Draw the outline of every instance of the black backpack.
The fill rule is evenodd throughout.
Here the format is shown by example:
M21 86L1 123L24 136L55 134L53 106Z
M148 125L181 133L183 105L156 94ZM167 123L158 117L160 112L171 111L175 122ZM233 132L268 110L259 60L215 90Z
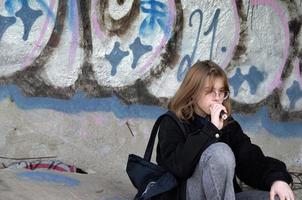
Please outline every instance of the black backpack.
M155 141L158 130L162 119L167 116L173 119L178 125L185 135L185 130L183 125L172 111L168 111L157 119L153 127L146 150L143 158L139 156L132 154L129 155L127 164L126 171L131 181L135 188L137 188L138 192L134 198L134 200L149 200L153 197L168 191L174 188L178 185L177 180L170 172L166 170L154 163L150 162Z

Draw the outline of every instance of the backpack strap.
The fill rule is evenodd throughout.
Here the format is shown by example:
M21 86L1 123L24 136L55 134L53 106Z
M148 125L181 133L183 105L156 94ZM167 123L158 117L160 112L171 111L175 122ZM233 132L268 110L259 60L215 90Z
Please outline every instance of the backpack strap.
M182 124L178 118L173 112L169 111L167 111L167 112L159 117L156 121L152 129L152 130L147 146L144 156L144 160L150 161L151 159L152 154L155 140L156 138L161 121L165 116L169 116L179 127L183 134L185 135L186 132L185 129L184 125Z

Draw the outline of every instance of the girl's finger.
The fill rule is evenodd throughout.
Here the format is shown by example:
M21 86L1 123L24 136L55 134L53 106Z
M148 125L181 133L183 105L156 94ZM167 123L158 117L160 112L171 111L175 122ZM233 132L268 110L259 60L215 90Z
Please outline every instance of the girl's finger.
M274 200L274 198L276 194L274 191L270 191L270 200Z

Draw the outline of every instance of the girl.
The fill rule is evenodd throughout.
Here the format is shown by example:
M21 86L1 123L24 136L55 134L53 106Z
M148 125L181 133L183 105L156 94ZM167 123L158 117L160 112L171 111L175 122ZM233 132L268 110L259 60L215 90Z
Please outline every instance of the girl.
M159 132L159 140L157 148L157 163L164 168L170 171L179 181L178 187L157 197L156 199L181 200L242 200L246 199L253 200L275 200L279 198L281 200L294 200L294 196L289 184L292 183L292 179L288 172L284 163L276 159L265 156L259 147L251 143L250 139L242 130L239 124L231 117L230 94L226 73L216 64L210 61L197 61L188 71L183 81L175 95L170 101L168 105L168 109L173 112L184 126L186 133L182 132L174 121L169 117L165 117L161 122ZM236 180L236 176L245 183L256 190L242 191ZM223 112L227 115L227 119L223 120L221 116Z

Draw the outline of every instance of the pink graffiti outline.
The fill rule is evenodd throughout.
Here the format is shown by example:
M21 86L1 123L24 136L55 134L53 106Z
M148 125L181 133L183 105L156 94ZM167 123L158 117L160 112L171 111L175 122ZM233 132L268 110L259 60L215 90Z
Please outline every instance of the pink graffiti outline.
M156 57L158 57L162 50L163 50L169 39L169 38L166 37L165 34L164 34L159 45L159 46L156 47L154 52L147 61L141 68L139 71L139 73L144 73L148 67L152 66L151 65L154 61ZM175 20L175 13L177 13L172 11L174 10L175 12L175 4L174 0L168 0L168 10L169 16L167 24L168 24L168 27L171 27ZM172 30L171 28L170 31L169 37L170 37Z
M74 26L72 28L72 40L70 45L69 54L70 55L68 61L68 66L71 66L74 62L76 55L77 48L76 48L78 43L79 33L79 28L78 9L78 1L72 1L71 5L68 6L72 7L69 9L74 9L72 13L75 15L73 17L72 15L74 22ZM70 0L69 2L71 2ZM69 20L71 20L70 18Z
M268 88L269 92L272 92L275 88L279 87L282 82L281 79L281 75L286 62L288 56L289 46L289 32L288 21L280 5L275 2L272 1L274 0L251 0L251 4L254 6L255 5L259 5L270 6L273 10L278 16L284 28L285 36L285 46L283 50L283 57L281 65L280 64L279 69L274 79L271 84L269 84Z
M235 35L232 42L231 41L231 45L226 56L226 58L222 65L223 70L229 63L232 58L232 56L234 52L235 46L238 45L240 32L240 25L238 13L237 9L236 0L232 0L232 4L234 16L235 22Z
M34 56L34 55L41 44L48 26L49 22L51 17L48 15L44 23L41 31L40 34L39 39L34 42L34 46L30 53L26 55L24 60L21 65L21 69L23 69L28 65L33 62ZM50 5L50 10L53 11L55 3L55 0L51 0Z
M99 24L97 20L96 9L96 0L93 0L91 4L92 16L92 23L94 30L94 31L97 36L97 37L101 38L104 37L104 33L102 32Z
M302 81L301 72L299 66L299 59L296 57L295 56L293 63L294 67L294 71L296 75L296 78L298 81L301 89L302 87Z

